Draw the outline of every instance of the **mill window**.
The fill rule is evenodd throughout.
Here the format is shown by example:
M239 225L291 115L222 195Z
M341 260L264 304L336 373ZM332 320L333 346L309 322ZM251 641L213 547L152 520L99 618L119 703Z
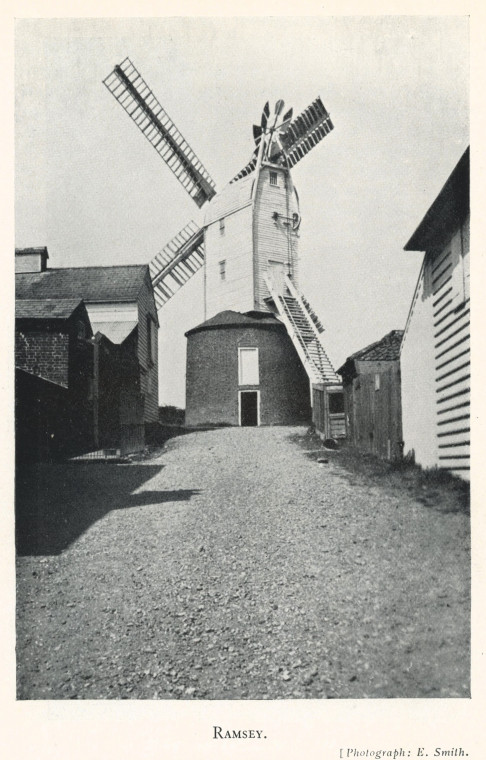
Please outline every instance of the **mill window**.
M329 414L338 414L344 412L344 393L330 393L329 396Z
M258 348L238 348L239 385L259 385L259 363Z
M148 358L149 362L154 363L156 356L156 347L157 335L155 323L150 315L147 315L146 321L147 329L147 348Z
M277 186L278 186L278 173L274 171L270 171L270 185Z
M225 218L221 218L219 221L219 227L220 233L222 236L225 232Z
M381 378L380 374L376 373L375 374L375 384L374 382L375 387L375 391L376 391L380 390L381 384Z
M226 261L224 260L219 262L219 266L220 280L223 281L226 279Z

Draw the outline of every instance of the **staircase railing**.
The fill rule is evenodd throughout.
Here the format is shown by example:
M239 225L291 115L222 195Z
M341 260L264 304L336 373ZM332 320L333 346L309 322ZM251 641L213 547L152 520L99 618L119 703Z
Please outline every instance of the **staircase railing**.
M306 323L313 333L315 340L315 346L319 356L319 362L320 366L316 369L320 370L321 377L319 382L341 384L341 380L337 375L321 342L321 335L323 328L319 329L312 317L310 305L307 301L303 299L288 275L284 275L284 282L291 296L298 304L303 314L306 318Z
M283 322L310 379L311 383L319 383L323 381L320 373L309 355L302 337L299 330L295 324L289 313L283 298L275 289L270 277L264 277L270 293L277 307L278 312Z

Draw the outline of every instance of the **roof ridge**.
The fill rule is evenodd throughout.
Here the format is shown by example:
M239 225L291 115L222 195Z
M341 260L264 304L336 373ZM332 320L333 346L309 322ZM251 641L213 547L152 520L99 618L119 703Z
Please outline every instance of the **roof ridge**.
M386 339L390 339L392 336L403 337L404 330L397 330L392 330L387 333L380 339L357 351L348 357L346 361L351 360L358 359L362 357L373 349L392 341Z
M57 301L80 301L84 299L80 296L70 296L72 297L67 296L55 297L47 296L41 297L43 296L39 296L35 298L28 298L16 297L15 301L50 301L48 300Z
M147 263L140 264L128 264L106 265L90 265L84 266L62 267L50 267L45 270L42 274L55 271L82 270L80 269L105 269L128 268L143 267L147 267L150 265ZM19 272L16 274L31 274L29 273L25 273Z

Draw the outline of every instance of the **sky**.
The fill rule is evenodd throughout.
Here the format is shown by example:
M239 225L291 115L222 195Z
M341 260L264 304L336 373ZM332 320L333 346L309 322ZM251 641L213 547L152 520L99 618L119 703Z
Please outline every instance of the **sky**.
M404 252L404 247L469 143L468 17L380 16L316 17L291 18L23 19L16 23L16 179L16 246L48 246L51 267L147 263L191 219L201 223L202 214L157 154L101 82L128 55L217 184L219 190L248 162L253 149L252 124L259 121L264 102L281 99L298 114L319 95L331 115L335 129L291 171L301 204L300 287L325 326L324 344L336 368L351 354L393 330L404 328L422 260L421 252ZM159 311L159 403L184 406L186 331L203 321L203 284L201 271Z

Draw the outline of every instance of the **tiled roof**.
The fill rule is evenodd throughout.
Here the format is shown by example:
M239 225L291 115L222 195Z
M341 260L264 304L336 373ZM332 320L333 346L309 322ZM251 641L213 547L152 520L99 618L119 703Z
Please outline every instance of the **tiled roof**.
M371 344L348 357L346 361L337 371L341 375L352 369L354 361L393 361L399 358L401 342L404 330L393 330L387 334L380 340Z
M82 302L79 298L75 299L25 299L16 301L15 310L15 317L21 319L66 319L70 317L74 311Z
M254 327L265 326L282 326L282 324L274 315L267 312L252 312L243 313L227 310L219 313L185 333L186 336L198 331L206 329L212 329L220 327L250 326Z
M88 267L49 269L43 272L27 273L16 274L16 299L75 298L82 299L86 302L107 301L136 301L144 281L145 275L148 271L148 265L126 265L128 266Z
M404 330L393 330L384 336L381 340L371 344L365 348L351 355L350 359L356 359L362 361L391 361L399 358L400 346Z

